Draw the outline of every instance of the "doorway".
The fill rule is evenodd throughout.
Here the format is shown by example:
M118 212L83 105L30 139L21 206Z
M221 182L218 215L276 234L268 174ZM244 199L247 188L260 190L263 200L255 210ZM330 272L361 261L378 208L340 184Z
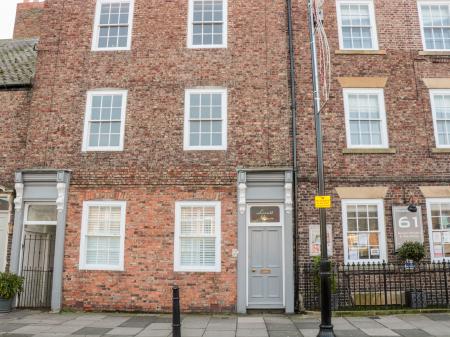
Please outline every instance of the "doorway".
M248 222L247 236L248 240L247 273L247 292L248 296L247 307L250 309L280 309L285 307L284 294L284 240L283 209L282 205L274 204L266 204L262 205L248 205Z
M53 273L57 211L55 204L49 204L35 203L25 205L24 230L23 228L20 265L20 274L24 279L23 291L18 297L17 308L50 308L51 304L51 300Z

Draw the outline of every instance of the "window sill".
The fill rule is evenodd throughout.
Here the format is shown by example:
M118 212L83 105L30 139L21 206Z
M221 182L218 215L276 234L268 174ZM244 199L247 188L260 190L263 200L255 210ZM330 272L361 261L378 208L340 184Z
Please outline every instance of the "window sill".
M443 153L450 153L450 148L433 148L432 147L431 152L436 154Z
M448 51L419 51L419 55L424 56L450 56L450 50Z
M394 154L398 153L396 148L377 149L365 148L347 148L343 150L343 154Z
M337 55L385 55L387 54L386 50L336 50L335 53Z

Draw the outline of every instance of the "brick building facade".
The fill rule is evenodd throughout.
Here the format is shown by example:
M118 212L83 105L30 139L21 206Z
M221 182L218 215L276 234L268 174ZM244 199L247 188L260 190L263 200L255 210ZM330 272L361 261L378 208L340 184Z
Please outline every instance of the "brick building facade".
M311 260L318 214L313 202L316 191L316 174L307 1L292 3L297 92L297 202L294 208L293 138L286 1L175 1L108 0L70 1L48 0L43 4L20 4L15 37L30 37L39 33L38 54L32 92L2 92L2 100L10 109L15 122L1 130L10 149L0 170L0 185L15 191L14 234L11 240L11 270L18 273L37 262L25 259L21 239L34 248L36 237L50 243L43 266L52 282L43 297L31 302L19 298L18 306L50 306L54 309L169 311L171 285L180 285L184 311L240 311L256 308L281 308L293 313L296 281L301 280L301 264ZM450 89L448 58L450 47L445 39L421 39L430 16L446 17L450 3L435 7L409 0L394 4L384 0L342 0L324 3L324 24L332 52L331 96L323 111L325 165L328 193L333 196L333 207L327 215L332 229L333 253L335 261L358 262L395 260L392 206L407 206L413 202L421 209L424 243L435 259L446 257L446 197L450 198L448 154L445 114L446 88ZM441 241L430 244L427 213L435 219ZM435 98L440 119L433 119L430 89Z

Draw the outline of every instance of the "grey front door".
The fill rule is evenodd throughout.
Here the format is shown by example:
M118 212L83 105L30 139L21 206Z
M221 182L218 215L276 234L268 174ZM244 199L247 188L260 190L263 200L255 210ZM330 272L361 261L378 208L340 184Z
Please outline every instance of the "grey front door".
M283 248L282 226L249 226L248 229L248 293L248 307L261 309L270 308L284 308L283 293L283 260L282 256Z

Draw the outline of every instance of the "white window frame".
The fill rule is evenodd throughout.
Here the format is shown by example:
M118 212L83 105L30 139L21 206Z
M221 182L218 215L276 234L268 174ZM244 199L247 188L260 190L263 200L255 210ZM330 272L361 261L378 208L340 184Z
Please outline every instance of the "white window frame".
M192 89L186 89L185 91L184 132L184 151L222 151L227 150L227 134L228 130L227 126L228 122L228 94L226 88L196 88ZM215 94L221 94L222 96L222 145L218 146L213 145L209 146L194 146L190 145L190 98L191 94L203 94L201 93L208 94L208 93Z
M124 271L124 251L125 237L126 215L126 201L84 201L83 204L82 217L81 232L80 247L79 270L120 271ZM86 239L88 227L88 223L89 211L90 207L97 207L100 206L121 207L120 238L120 251L119 264L118 266L106 265L94 265L86 263L86 250L87 248L86 243Z
M84 124L82 152L106 152L123 151L124 147L125 128L126 118L126 114L128 94L128 90L99 89L95 90L91 90L87 92L86 101ZM91 110L93 96L97 96L98 95L122 95L121 121L120 138L120 142L118 146L90 146L89 143L90 130L89 125L90 120L92 111Z
M9 232L9 227L11 220L12 200L10 195L6 194L1 194L0 192L0 198L8 200L9 206L8 210L2 211L0 211L0 214L6 214L7 220L5 235L6 235L5 239L5 243L6 243L3 251L0 251L0 256L4 256L1 262L0 263L0 272L4 272L6 267L7 263L8 238L10 233Z
M338 24L339 46L341 50L379 50L378 37L378 33L377 28L375 11L374 4L373 0L336 0L336 7ZM369 6L369 10L371 25L371 30L372 48L344 48L343 35L342 29L341 10L341 3L367 4Z
M343 241L344 251L344 260L345 264L352 263L368 263L366 262L374 263L387 262L387 250L386 241L385 222L384 203L382 199L344 199L341 201L342 215ZM348 233L347 210L348 205L376 205L378 210L378 222L380 237L379 235L379 239L380 259L369 259L349 260L348 255Z
M174 272L221 272L221 201L178 201L175 205L175 215L174 250ZM181 209L184 207L215 207L215 227L216 231L215 252L216 261L215 262L215 266L182 266L181 263L180 237L181 233Z
M194 0L189 0L188 18L187 39L187 48L192 49L204 49L223 48L227 48L228 34L228 0L223 0L223 19L222 44L200 45L193 45L193 21L194 9L193 11Z
M450 143L448 144L440 144L439 141L437 122L436 108L435 105L435 95L449 95L450 97L450 89L431 89L430 92L430 99L432 114L433 120L433 124L436 148L450 148Z
M419 17L421 35L423 48L424 51L450 51L450 49L428 49L426 46L425 34L424 30L423 17L422 10L421 6L424 4L431 5L439 5L446 4L450 6L450 1L446 0L436 0L430 1L426 0L422 0L417 2Z
M124 51L131 50L131 45L133 25L134 9L134 0L97 0L93 31L92 44L91 51ZM114 2L130 2L130 7L128 27L127 46L125 47L98 47L99 36L100 30L100 20L101 8L102 4L111 3Z
M57 225L57 220L55 221L28 221L27 219L28 217L29 207L35 205L42 205L55 206L55 210L57 208L56 203L48 202L28 202L30 203L25 203L25 208L24 217L23 221L24 225Z
M347 148L352 149L389 149L389 140L387 126L387 121L384 92L384 89L380 88L343 88L344 103L345 117L346 135L347 143ZM382 141L380 145L354 145L351 143L350 120L350 111L349 100L348 96L352 94L376 94L378 97L378 101L380 109L381 131L381 141Z
M426 201L427 214L428 230L429 239L430 255L431 261L436 262L449 261L450 259L450 258L440 257L435 257L434 254L434 250L433 246L434 246L433 236L432 221L431 208L431 204L440 203L450 203L450 198L427 198Z

